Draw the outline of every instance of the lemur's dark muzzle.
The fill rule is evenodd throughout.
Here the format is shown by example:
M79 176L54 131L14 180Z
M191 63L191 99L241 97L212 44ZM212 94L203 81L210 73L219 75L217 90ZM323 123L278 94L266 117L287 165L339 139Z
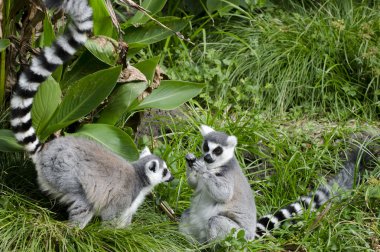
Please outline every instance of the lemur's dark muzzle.
M169 179L166 180L166 182L170 182L175 178L171 175L169 178Z
M211 156L210 154L206 154L204 157L204 160L208 163L213 163L214 161Z

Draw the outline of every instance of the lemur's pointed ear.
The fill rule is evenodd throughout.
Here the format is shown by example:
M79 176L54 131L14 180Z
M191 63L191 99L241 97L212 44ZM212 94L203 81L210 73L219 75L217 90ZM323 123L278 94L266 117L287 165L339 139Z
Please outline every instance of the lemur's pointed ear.
M234 148L237 144L237 138L234 136L230 136L227 138L227 142L229 146L233 146Z
M148 147L146 146L141 152L139 158L142 158L146 156L151 155L151 153Z
M200 127L200 131L203 137L204 136L205 136L210 133L214 131L216 131L210 127L206 125L201 125Z

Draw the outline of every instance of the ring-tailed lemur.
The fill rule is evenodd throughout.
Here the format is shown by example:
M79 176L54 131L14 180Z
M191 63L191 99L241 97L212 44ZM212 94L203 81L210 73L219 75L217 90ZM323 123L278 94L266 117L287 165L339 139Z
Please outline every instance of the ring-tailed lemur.
M204 138L203 149L204 155L203 159L196 160L194 154L188 154L186 157L188 163L187 174L187 179L190 186L196 190L191 201L191 207L182 214L179 228L181 232L191 236L200 242L208 241L225 237L233 228L245 230L246 239L253 239L255 235L256 223L256 207L253 193L247 179L244 175L234 155L234 150L238 139L234 136L229 136L222 132L218 132L207 126L201 125L200 130Z
M198 159L192 153L186 156L188 166L186 171L188 183L195 191L190 208L185 211L181 217L180 231L192 237L198 241L203 242L226 236L233 229L244 229L247 237L251 239L262 236L271 230L280 226L284 221L302 213L306 209L316 210L330 199L342 192L352 189L355 179L355 172L356 162L360 159L368 162L370 156L365 152L360 158L361 152L357 150L351 151L348 158L339 174L325 185L320 186L316 191L307 196L303 196L297 201L279 210L273 214L267 215L261 218L256 222L256 210L252 192L242 173L234 155L234 149L237 142L235 136L229 136L222 132L215 131L210 127L202 125L200 129L204 139L203 146L203 157ZM363 162L360 162L359 170L363 169ZM222 196L224 201L217 200Z
M165 181L169 181L173 178L168 170L165 162L146 149L142 152L138 161L130 163L99 144L88 139L77 137L60 137L43 144L39 140L32 125L31 109L34 96L40 84L60 65L67 61L87 39L86 33L91 31L93 25L92 16L92 10L86 0L67 0L63 1L46 1L50 6L62 4L63 10L71 16L72 22L68 27L68 31L58 38L51 47L46 47L39 56L32 59L31 66L22 72L15 87L15 90L11 99L11 126L19 143L23 144L35 163L40 187L64 204L68 204L69 221L83 229L94 215L100 215L103 221L111 221L116 227L126 227L131 221L132 216L154 186Z

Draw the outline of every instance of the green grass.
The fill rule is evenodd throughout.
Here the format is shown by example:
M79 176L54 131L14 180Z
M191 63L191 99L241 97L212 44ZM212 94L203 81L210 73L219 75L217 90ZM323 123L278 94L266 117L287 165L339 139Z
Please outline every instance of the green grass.
M379 4L371 8L365 3L359 5L354 1L347 1L342 5L330 0L307 10L298 5L290 11L275 7L264 9L262 13L253 13L240 10L221 20L213 27L208 28L197 46L191 50L193 64L185 56L183 64L174 63L174 68L169 70L169 74L181 78L192 80L204 80L210 83L209 91L214 100L222 98L239 104L242 108L263 110L275 115L295 110L317 114L333 114L342 120L359 115L375 119L379 115L380 63L380 52L378 48L380 41L380 13ZM175 65L188 67L188 71L180 71Z
M198 147L201 139L195 127L201 123L206 123L218 129L226 131L237 136L239 141L237 156L251 182L252 188L256 193L256 200L259 216L272 212L290 203L300 195L306 194L321 183L324 177L330 177L341 169L341 151L346 149L352 133L370 128L379 129L379 122L363 127L364 123L360 120L347 122L314 121L307 118L300 120L291 120L262 118L229 113L224 110L216 111L210 117L210 112L194 107L192 116L195 120L189 122L191 131L185 134L191 139L191 143L184 152L181 148L177 150L180 154L179 159L183 157L187 151L195 151L199 154L199 148L193 145L196 138ZM328 251L332 250L361 251L366 248L371 251L372 241L380 235L379 197L374 194L370 197L366 197L370 191L379 190L379 175L380 167L378 163L376 170L370 176L374 184L366 183L356 189L352 195L342 201L332 205L328 212L317 222L315 214L306 214L301 218L301 222L298 226L276 232L276 238L268 237L248 244L239 242L233 249L245 247L253 251L265 250L267 251L282 250L288 247L297 247L314 251ZM189 190L184 183L180 193L185 202L190 198ZM175 146L179 139L173 138L170 146ZM224 248L229 248L230 244L223 244ZM182 180L184 180L184 170L182 170ZM183 141L184 136L177 136Z
M219 251L247 249L249 251L280 251L299 248L303 251L343 251L375 251L376 239L380 234L379 225L380 197L374 193L379 187L380 165L369 177L371 182L367 182L357 188L352 195L340 202L333 204L327 212L317 221L316 214L305 214L298 225L276 231L275 236L249 242L230 238L220 244L200 245L189 243L177 230L177 224L171 221L157 206L154 200L148 199L135 216L132 224L127 230L115 230L101 226L100 222L97 218L83 230L68 228L64 209L40 193L35 182L35 172L31 162L20 154L0 154L0 164L2 168L0 182L2 189L0 201L0 235L2 239L0 251L152 251L194 251L202 249ZM176 121L168 125L175 134L162 134L162 143L154 151L165 158L177 180L167 185L160 185L156 191L159 198L168 201L178 216L188 206L192 191L186 184L184 155L188 152L200 153L201 137L196 127L203 123L237 136L239 140L237 156L245 171L255 192L259 216L274 211L296 199L300 195L306 194L320 183L325 176L330 177L338 171L341 163L339 153L347 147L346 141L351 134L366 128L379 128L379 122L366 123L365 128L363 121L338 122L310 120L303 118L297 120L286 118L272 118L244 113L228 113L228 105L217 110L210 108L201 108L196 102L192 102L186 113L187 117L183 122Z
M83 230L70 228L63 220L56 220L56 214L41 206L41 204L9 190L5 190L2 194L0 202L0 230L2 241L0 247L1 251L127 251L152 251L152 247L156 251L177 251L193 247L185 241L183 236L179 235L175 225L167 220L163 215L158 213L154 208L154 203L148 200L145 205L134 218L134 222L131 227L125 230L102 227L97 221Z
M230 237L218 244L203 245L190 243L177 230L177 223L170 220L157 205L158 200L166 200L178 216L189 206L192 193L186 182L184 157L189 151L199 155L202 138L198 130L199 124L206 124L238 137L237 157L249 180L254 192L259 216L275 211L317 187L326 178L330 178L341 169L341 152L346 150L353 133L368 130L380 131L379 116L379 54L375 50L379 42L379 11L362 6L352 6L349 0L345 8L339 8L330 1L319 1L325 4L316 8L310 6L311 0L306 10L292 4L292 13L271 9L262 15L240 12L215 26L219 29L205 26L201 42L194 49L175 47L172 52L174 66L166 71L175 79L206 81L209 85L197 100L192 100L184 110L185 116L182 120L174 119L161 127L169 127L173 133L163 133L158 137L147 137L143 142L155 147L154 152L165 159L176 179L171 183L158 186L155 191L156 198L146 200L134 217L131 226L124 230L116 230L102 226L99 219L95 219L83 230L71 228L67 225L65 208L41 193L36 182L36 173L32 162L22 153L0 153L0 251L242 251L380 251L380 166L379 161L373 171L365 174L365 181L343 199L323 208L319 213L305 213L296 225L290 225L275 231L273 235L249 242ZM0 110L0 128L9 128L8 111Z

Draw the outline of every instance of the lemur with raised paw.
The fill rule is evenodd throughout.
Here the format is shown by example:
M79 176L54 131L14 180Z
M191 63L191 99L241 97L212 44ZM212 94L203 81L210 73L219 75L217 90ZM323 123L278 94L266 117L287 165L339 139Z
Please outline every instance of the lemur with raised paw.
M306 196L302 196L296 201L272 214L266 215L256 221L256 208L253 193L234 155L234 150L237 143L237 138L214 130L208 126L202 125L199 129L204 139L202 148L203 154L202 158L197 158L191 153L186 156L187 166L186 174L189 186L195 190L190 207L182 214L179 228L181 232L190 236L199 242L204 242L223 238L230 233L232 229L244 229L247 240L265 235L272 230L281 226L286 220L291 219L307 210L315 211L332 198L350 190L360 179L362 171L367 168L369 163L375 159L373 154L364 146L375 141L377 137L369 136L361 140L362 147L355 146L346 154L347 158L344 162L341 171L334 177L326 183L320 185L317 189ZM374 143L374 149L378 148L378 143Z
M256 225L256 207L253 193L246 177L245 177L239 164L235 157L234 151L237 144L237 138L214 130L207 126L203 125L199 128L204 139L203 146L203 151L204 155L202 159L196 159L193 154L187 154L186 159L188 164L187 171L187 179L189 184L195 191L191 203L191 207L184 212L181 217L179 230L200 242L204 242L225 237L234 227L237 231L244 228L246 239L253 239L255 235Z

